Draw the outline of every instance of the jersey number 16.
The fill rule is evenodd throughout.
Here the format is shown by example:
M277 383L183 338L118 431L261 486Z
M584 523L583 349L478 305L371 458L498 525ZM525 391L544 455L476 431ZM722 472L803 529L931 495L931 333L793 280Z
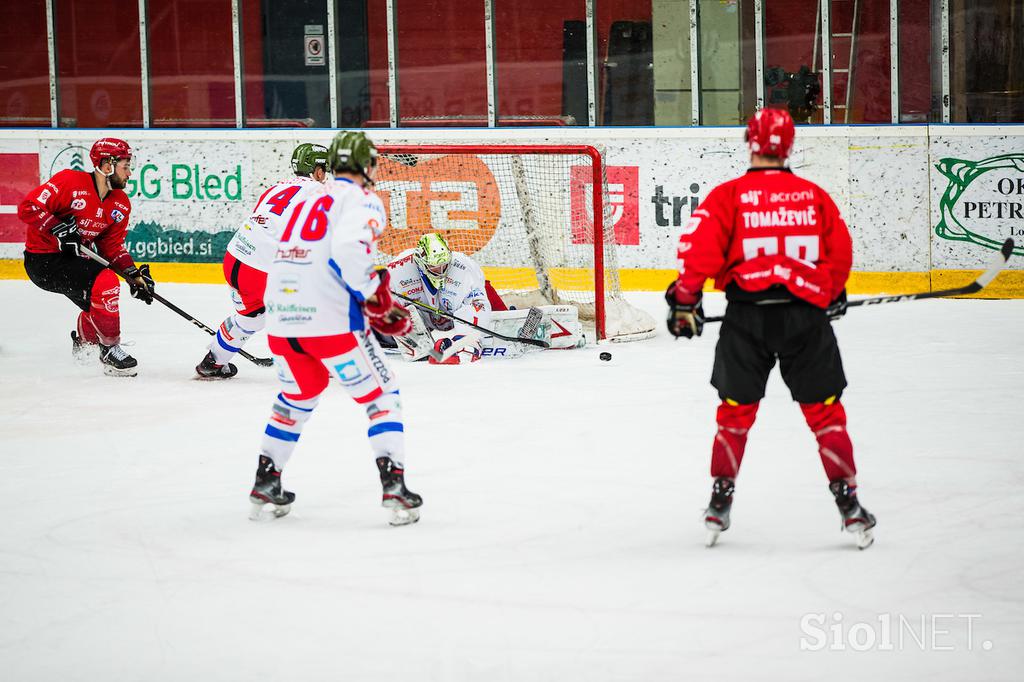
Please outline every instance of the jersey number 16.
M328 224L327 214L332 206L334 199L329 194L316 200L305 213L305 218L299 233L300 239L304 241L318 241L326 235ZM281 242L288 242L292 235L293 230L304 210L306 202L304 201L296 205L281 237Z

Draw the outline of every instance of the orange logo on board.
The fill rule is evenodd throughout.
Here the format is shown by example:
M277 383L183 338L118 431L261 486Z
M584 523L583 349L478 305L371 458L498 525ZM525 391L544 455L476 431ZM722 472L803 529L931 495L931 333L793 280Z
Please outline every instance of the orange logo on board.
M379 244L379 250L392 256L414 246L422 235L429 232L440 232L453 250L473 254L488 243L498 228L501 212L501 197L495 177L485 163L476 156L447 155L420 158L414 167L382 156L376 175L375 192L382 199L388 214L388 227Z

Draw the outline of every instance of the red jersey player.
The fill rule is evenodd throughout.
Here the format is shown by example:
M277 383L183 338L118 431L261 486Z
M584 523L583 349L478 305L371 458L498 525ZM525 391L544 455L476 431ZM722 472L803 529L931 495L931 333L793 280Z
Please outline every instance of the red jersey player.
M793 175L785 165L795 133L791 116L784 110L768 109L757 112L748 123L746 137L752 157L748 172L713 189L683 229L678 248L679 277L665 292L669 308L668 327L673 336L690 338L702 332L701 292L706 279L713 278L729 302L717 345L711 382L722 400L717 412L718 431L712 446L711 474L714 479L712 495L705 517L710 547L729 526L734 484L770 371L778 360L783 378L817 440L822 462L845 529L857 534L860 548L870 546L875 519L857 500L853 448L846 429L846 416L839 396L847 385L838 346L829 320L845 313L845 286L852 263L852 240L833 200L818 185Z
M81 309L76 330L71 333L75 355L81 358L89 348L98 346L100 359L108 375L135 376L138 362L120 347L119 293L120 285L113 271L82 255L78 247L84 244L97 251L126 277L133 296L151 305L153 284L148 265L137 267L124 245L131 208L130 201L123 190L131 174L131 149L125 141L113 137L96 141L89 152L94 172L62 170L41 186L29 192L17 209L19 218L28 225L23 265L31 281L41 289L65 295Z

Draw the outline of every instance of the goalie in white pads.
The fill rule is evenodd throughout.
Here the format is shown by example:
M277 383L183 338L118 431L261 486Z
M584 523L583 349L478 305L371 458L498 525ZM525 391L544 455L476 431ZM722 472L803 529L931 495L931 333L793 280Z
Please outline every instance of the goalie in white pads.
M393 289L398 293L482 327L504 335L549 341L552 348L575 348L585 344L577 309L571 305L543 306L526 310L507 310L500 298L489 286L479 265L466 254L451 250L443 237L435 232L422 235L415 248L406 250L388 264ZM482 357L515 357L534 347L500 339L443 315L417 308L419 315L413 315L413 332L403 338L395 339L405 359L416 360L427 358L431 363L460 364L476 361Z

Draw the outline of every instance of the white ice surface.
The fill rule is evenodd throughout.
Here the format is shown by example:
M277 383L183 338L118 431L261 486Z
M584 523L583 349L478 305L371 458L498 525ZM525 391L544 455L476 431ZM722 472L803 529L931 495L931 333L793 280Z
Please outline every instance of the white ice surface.
M409 486L424 496L423 520L413 527L389 528L365 434L364 413L333 385L310 422L283 479L299 495L290 517L262 525L246 519L257 446L276 388L273 370L241 362L236 380L209 384L191 379L209 338L167 310L123 298L124 332L142 369L136 379L114 379L72 362L68 337L76 311L68 301L18 281L3 281L0 361L0 679L13 681L350 680L394 679L471 681L814 680L1018 680L1024 659L1024 470L1022 440L1024 301L927 301L853 310L836 326L851 386L844 397L860 470L861 499L879 518L876 546L860 553L842 532L810 433L775 373L750 441L729 529L714 549L706 549L700 515L709 494L708 462L717 399L708 382L717 328L691 343L667 337L612 347L613 362L600 363L596 347L457 368L393 363L401 378L407 429ZM842 628L864 621L881 637L880 618L911 624L925 651L905 628L891 634L894 650L801 651L801 617L840 614ZM163 285L163 294L214 326L230 306L223 286ZM661 297L651 293L633 298L660 319ZM708 313L722 310L721 298L709 297ZM248 349L266 354L262 335Z

